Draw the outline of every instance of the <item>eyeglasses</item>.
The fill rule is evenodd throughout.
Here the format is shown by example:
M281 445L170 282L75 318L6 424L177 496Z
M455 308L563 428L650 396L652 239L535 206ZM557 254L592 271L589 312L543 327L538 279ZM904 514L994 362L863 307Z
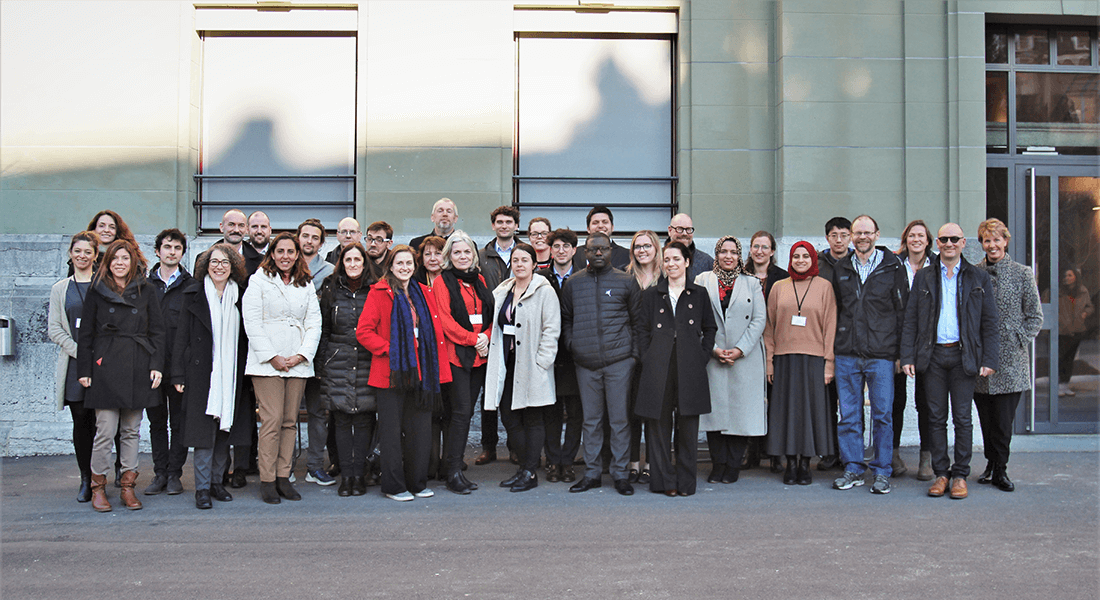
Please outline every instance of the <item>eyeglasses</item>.
M938 236L938 241L943 244L954 244L958 243L962 239L965 237L955 236Z
M552 251L559 251L568 250L572 248L572 244L560 243L555 243L552 247Z
M543 239L547 238L550 232L529 232L529 237L533 239Z
M876 231L852 231L852 237L870 237L877 233Z
M209 262L209 266L214 267L227 267L231 265L231 261L226 259L211 259Z
M361 232L358 230L337 230L338 235L343 236L350 237Z
M839 240L848 239L852 236L847 232L833 232L826 237L830 240Z
M690 227L670 226L670 229L678 233L683 234L685 233L692 234L694 233L695 229L694 227Z
M368 236L367 239L369 244L373 245L376 244L383 244L391 240L390 239L381 237Z
M597 246L593 246L589 245L586 248L586 252L593 254L602 254L610 251L610 245Z
M635 250L648 251L652 251L655 247L651 244L639 244L633 246L634 251Z

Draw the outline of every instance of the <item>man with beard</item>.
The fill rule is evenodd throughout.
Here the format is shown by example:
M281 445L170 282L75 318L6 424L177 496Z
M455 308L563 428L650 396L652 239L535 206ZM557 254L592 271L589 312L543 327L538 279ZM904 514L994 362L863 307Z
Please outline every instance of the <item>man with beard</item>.
M672 218L668 227L669 241L681 242L688 248L691 255L687 257L690 261L688 280L693 282L700 273L712 271L714 264L714 259L707 253L694 245L693 236L695 230L691 217L685 213L679 213Z
M410 241L410 247L414 250L418 252L421 244L424 239L432 235L448 239L455 229L458 217L458 211L457 206L453 201L448 198L442 198L434 203L430 219L434 226L431 232L415 238Z
M261 211L254 211L248 218L249 243L242 245L242 254L245 260L246 270L250 276L254 274L266 253L271 234L270 220L266 214Z
M370 224L367 231L366 241L366 249L369 260L367 266L368 275L367 286L380 280L385 274L385 264L389 255L389 251L392 246L393 227L384 221L378 221Z
M324 469L324 451L328 435L328 420L317 377L311 377L307 381L304 397L304 401L308 415L307 429L308 433L307 474L305 480L323 486L334 485L335 479ZM300 224L297 230L297 235L303 258L310 270L315 291L319 291L324 279L334 271L334 265L324 260L319 251L324 244L325 234L324 226L319 220L310 218ZM335 445L331 445L330 452L335 460Z

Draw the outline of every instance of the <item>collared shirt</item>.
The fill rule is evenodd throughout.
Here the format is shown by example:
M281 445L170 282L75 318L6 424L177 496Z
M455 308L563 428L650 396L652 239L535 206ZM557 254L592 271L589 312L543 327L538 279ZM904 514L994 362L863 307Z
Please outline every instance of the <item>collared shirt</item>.
M860 278L861 283L865 283L867 278L881 262L883 258L883 250L876 248L865 265L859 259L858 255L853 255L853 265Z
M159 268L157 274L160 279L164 282L166 288L171 287L172 283L181 276L181 269L177 267L171 275L165 280L163 277L163 270Z
M937 326L937 343L941 344L957 342L960 340L957 310L957 291L958 275L961 262L955 265L950 271L945 265L941 263L941 298L939 318Z
M913 269L911 264L907 257L902 260L907 272L908 283L911 290L913 282L915 276L916 270ZM930 263L930 259L926 256L920 268L928 267Z
M565 282L573 273L573 266L570 262L568 271L563 275L559 274L555 264L552 266L552 270L558 282L559 288L563 286Z
M494 240L494 248L500 258L508 265L507 269L510 273L510 257L516 246L514 238L513 239L513 243L506 249L502 249L499 245L497 240Z

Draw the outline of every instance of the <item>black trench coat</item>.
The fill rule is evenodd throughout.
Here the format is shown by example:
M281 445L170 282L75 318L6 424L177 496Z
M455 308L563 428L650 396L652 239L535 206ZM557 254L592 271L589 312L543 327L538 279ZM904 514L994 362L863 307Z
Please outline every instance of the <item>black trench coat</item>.
M663 278L655 285L642 292L641 313L642 333L640 341L641 362L635 412L640 417L648 419L660 419L673 348L675 347L678 382L678 407L680 414L688 416L705 414L711 411L710 394L706 367L714 347L717 327L706 290L689 281L681 295L674 316L668 292L668 280Z
M185 384L182 407L182 439L185 446L195 448L213 448L217 426L214 418L205 413L213 368L213 340L210 310L202 280L195 280L184 290L179 325L172 354L171 384ZM251 407L244 392L247 379L244 373L248 349L248 343L242 318L239 326L234 421L230 430L229 445L247 445L251 443ZM239 312L245 289L241 286L236 306Z
M143 409L159 405L161 401L161 390L151 388L150 370L163 371L166 340L165 323L155 288L140 274L120 295L109 288L103 280L97 280L89 287L83 308L78 336L77 368L79 377L91 377L93 383L84 395L84 407L91 409Z

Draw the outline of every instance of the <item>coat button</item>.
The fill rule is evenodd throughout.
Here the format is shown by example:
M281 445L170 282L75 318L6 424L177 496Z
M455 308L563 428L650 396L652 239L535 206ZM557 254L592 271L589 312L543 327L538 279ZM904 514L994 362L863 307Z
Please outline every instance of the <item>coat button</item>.
M516 341L516 346L522 345L520 341Z
M659 329L663 326L661 325L663 324L659 323L655 326Z
M115 308L114 307L110 307L112 308L109 308L109 313L113 313L115 312Z
M745 317L746 320L750 318L747 314Z
M522 324L520 323L516 323L515 327L516 326L518 328L522 327Z
M693 305L689 303L688 306L689 309L693 308Z
M665 311L665 309L661 308L659 311L659 313L664 313Z
M692 324L694 324L694 320L693 319L689 319L689 325Z
M138 314L138 309L134 308L132 310L132 314Z

